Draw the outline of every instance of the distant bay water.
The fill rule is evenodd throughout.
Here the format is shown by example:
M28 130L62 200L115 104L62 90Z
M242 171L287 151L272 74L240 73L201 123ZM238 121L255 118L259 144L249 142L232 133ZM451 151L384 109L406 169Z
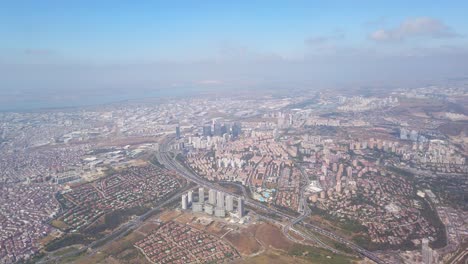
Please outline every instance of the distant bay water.
M105 92L101 91L94 92L90 91L78 94L78 93L62 91L54 92L44 92L36 91L9 93L0 93L0 111L4 112L8 111L17 112L30 111L48 109L67 108L78 107L95 106L114 103L151 98L168 98L194 96L203 92L199 89L189 88L179 88L175 89L146 90L120 91L109 91Z

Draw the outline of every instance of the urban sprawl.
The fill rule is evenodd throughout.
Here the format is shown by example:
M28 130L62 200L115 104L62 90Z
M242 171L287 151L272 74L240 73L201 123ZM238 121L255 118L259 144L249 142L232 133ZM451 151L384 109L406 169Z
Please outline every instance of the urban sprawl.
M30 260L47 262L57 260L53 252L70 245L78 252L94 254L101 245L118 239L150 220L152 227L144 237L131 244L147 263L226 263L248 257L223 236L209 231L208 226L218 221L239 231L264 221L276 225L289 240L321 248L336 254L379 263L447 263L466 254L468 231L468 208L466 202L468 186L468 90L465 86L425 87L416 89L396 90L363 96L331 91L300 93L296 95L214 96L136 101L92 107L0 113L0 263L14 263ZM165 210L177 212L191 221L161 220L160 212ZM207 223L195 225L196 220Z

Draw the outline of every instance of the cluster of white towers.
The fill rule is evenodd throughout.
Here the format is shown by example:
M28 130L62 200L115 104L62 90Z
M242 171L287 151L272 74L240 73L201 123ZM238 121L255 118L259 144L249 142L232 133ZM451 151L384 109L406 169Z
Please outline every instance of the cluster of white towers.
M205 201L205 191L202 186L198 191L198 200L196 203L193 198L193 192L191 189L187 194L183 194L181 204L183 210L187 210L191 205L193 212L204 212L210 215L214 215L218 217L225 217L227 212L234 212L234 197L231 195L225 195L224 192L211 189L208 192L208 201ZM237 216L240 218L245 215L244 208L244 200L239 196L237 206Z

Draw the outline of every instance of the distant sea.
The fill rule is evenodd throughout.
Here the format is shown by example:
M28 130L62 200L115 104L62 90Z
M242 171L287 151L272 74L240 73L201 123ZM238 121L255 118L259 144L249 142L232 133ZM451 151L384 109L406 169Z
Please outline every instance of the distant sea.
M97 92L90 92L78 95L74 93L70 93L68 94L63 91L55 93L37 93L33 92L14 94L2 94L0 91L0 112L20 112L50 109L71 108L78 107L95 106L121 102L151 98L170 98L194 96L202 92L198 89L178 89L173 89L145 91L131 91L125 92L119 91Z

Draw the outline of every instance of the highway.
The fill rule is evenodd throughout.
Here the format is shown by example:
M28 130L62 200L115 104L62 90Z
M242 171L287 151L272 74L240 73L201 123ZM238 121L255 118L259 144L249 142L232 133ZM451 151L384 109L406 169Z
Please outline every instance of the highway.
M40 259L37 263L57 263L61 260L70 257L81 254L86 251L91 250L90 255L94 254L100 246L125 236L129 232L126 232L136 228L149 216L155 212L159 210L165 206L179 199L183 193L190 189L188 184L180 189L166 200L165 200L144 214L135 218L116 229L102 238L93 242L88 245L59 256L52 256L53 252L47 253L47 255Z
M468 258L466 260L465 258L468 254L468 249L465 249L465 250L459 253L450 263L452 264L456 264L463 263L463 261L464 259L466 264L467 263L466 261Z
M297 218L279 210L273 207L269 207L259 202L254 200L247 196L246 197L242 196L245 200L245 204L251 207L273 213L289 221L293 224L299 223L310 230L333 240L344 244L361 255L377 263L386 263L373 253L331 232L309 223L301 222L305 218L304 214ZM167 135L160 143L159 150L156 155L158 161L168 169L172 169L188 180L193 182L203 187L219 191L226 192L224 189L200 177L178 162L175 157L172 157L169 148L170 143L175 139L174 135ZM239 199L239 195L232 193L229 194ZM301 236L310 237L307 233ZM309 239L316 240L313 237Z
M289 230L296 224L303 221L304 219L310 215L311 211L307 204L307 200L304 196L304 192L305 188L309 185L309 180L307 176L302 169L301 167L300 169L301 173L305 182L302 186L300 192L299 206L298 210L301 214L299 216L283 226L282 230L283 234L291 240L294 241L296 240L289 234ZM336 249L332 248L321 241L316 237L315 237L314 241L319 244L323 247L328 249L335 253L339 253ZM293 231L297 233L299 231L297 231L293 229Z
M308 205L306 211L299 216L293 220L286 224L282 222L260 215L262 214L256 214L260 217L271 222L274 222L282 226L282 232L289 240L294 241L298 243L306 243L305 241L301 241L295 238L290 235L289 230L290 230L300 236L305 236L299 231L292 226L300 222L309 215L311 211ZM319 245L320 245L324 248L329 250L335 253L349 256L350 255L345 253L337 250L322 242L319 238L312 234L308 234L307 239L311 240L311 239ZM234 182L221 181L218 183L233 185L238 187L242 190L244 197L249 197L249 196L246 190L247 187L241 184Z

